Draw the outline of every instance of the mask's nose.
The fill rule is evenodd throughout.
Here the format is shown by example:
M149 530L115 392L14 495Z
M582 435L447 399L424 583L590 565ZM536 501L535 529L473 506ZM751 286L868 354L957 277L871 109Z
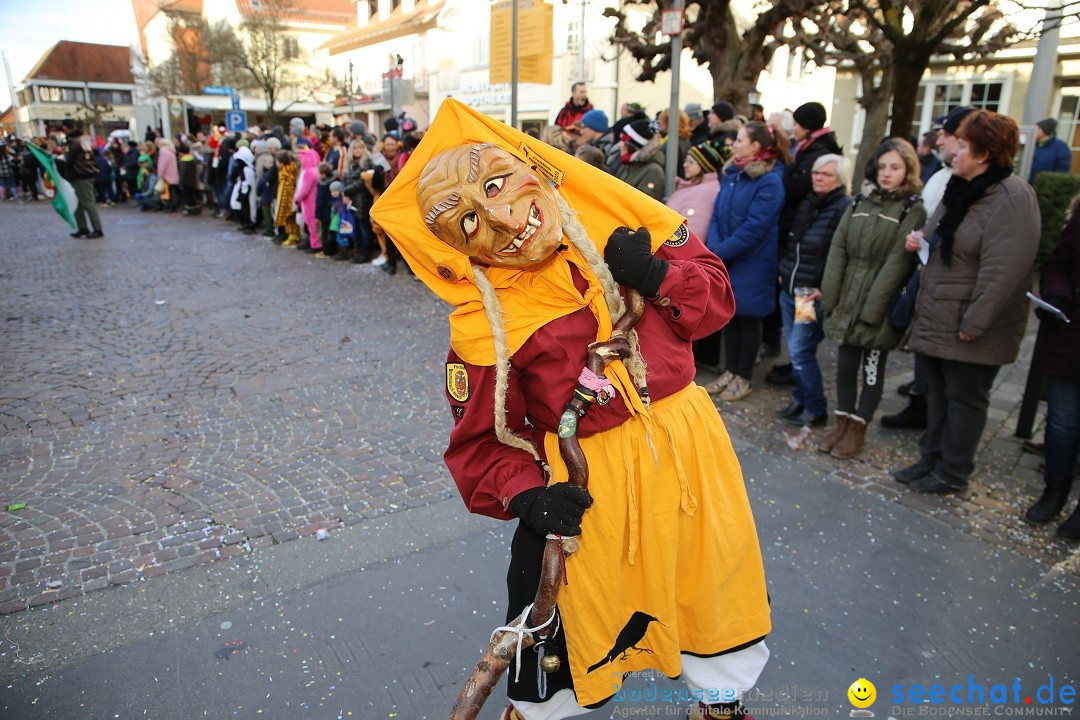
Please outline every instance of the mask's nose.
M525 228L525 223L514 219L510 205L502 203L493 203L485 206L485 211L493 227L511 232L513 235L517 235Z

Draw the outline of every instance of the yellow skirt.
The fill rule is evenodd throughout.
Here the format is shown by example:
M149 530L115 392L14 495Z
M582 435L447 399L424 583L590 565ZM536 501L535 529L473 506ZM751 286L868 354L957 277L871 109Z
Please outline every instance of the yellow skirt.
M652 443L647 432L648 421L639 417L579 442L589 463L589 490L595 501L584 517L579 551L566 561L567 584L561 590L558 602L578 704L588 706L610 697L620 688L625 673L655 668L671 678L681 673L680 652L712 656L769 634L771 622L761 554L740 468L729 437L709 395L695 384L651 405ZM549 433L545 441L554 483L567 481L567 470L558 452L558 436Z

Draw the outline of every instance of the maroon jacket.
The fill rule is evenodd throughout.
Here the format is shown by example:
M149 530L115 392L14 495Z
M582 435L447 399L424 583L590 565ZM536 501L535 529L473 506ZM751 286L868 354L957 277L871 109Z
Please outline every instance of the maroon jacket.
M1034 366L1048 375L1080 381L1080 212L1075 209L1051 253L1047 258L1040 277L1040 294L1044 299L1057 297L1069 299L1069 303L1061 308L1070 319L1071 324L1054 321L1042 321L1037 338L1033 359Z
M646 303L645 313L637 325L643 357L648 367L647 384L652 400L666 397L689 385L696 375L691 341L709 335L724 326L734 314L735 304L727 271L722 262L693 235L681 247L662 245L655 255L669 261L669 269L656 299ZM466 364L451 349L447 363L464 363L468 376L468 398L461 402L446 393L456 422L444 458L470 511L501 519L513 518L506 508L511 498L524 490L546 484L530 454L501 444L495 436L493 420L495 367ZM597 322L587 307L540 327L512 356L506 404L509 428L530 440L543 457L545 432L556 432L560 415L575 389L579 372L585 366L587 346L596 340ZM617 396L605 406L593 405L579 423L578 434L584 438L619 425L631 417L621 397ZM588 285L572 267L576 286L584 293Z

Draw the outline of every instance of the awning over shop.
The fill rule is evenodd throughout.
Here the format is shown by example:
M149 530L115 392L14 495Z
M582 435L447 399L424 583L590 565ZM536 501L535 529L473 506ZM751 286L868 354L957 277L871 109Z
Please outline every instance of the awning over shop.
M197 112L223 112L233 109L230 96L208 95L181 95L169 97L170 101L175 99L184 103L191 109ZM276 105L276 115L286 115L290 113L299 114L332 113L335 109L332 103L305 102L288 103L279 101ZM265 113L268 105L264 99L251 97L242 97L240 101L240 108L244 111Z

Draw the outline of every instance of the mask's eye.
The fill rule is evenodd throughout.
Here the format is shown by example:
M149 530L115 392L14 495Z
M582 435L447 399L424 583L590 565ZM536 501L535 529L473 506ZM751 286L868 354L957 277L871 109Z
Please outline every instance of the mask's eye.
M497 196L505 184L506 178L505 176L492 178L484 182L483 189L486 197L491 198Z
M461 227L467 239L470 239L475 236L479 228L479 223L477 215L475 212L471 212L464 215L461 221Z

